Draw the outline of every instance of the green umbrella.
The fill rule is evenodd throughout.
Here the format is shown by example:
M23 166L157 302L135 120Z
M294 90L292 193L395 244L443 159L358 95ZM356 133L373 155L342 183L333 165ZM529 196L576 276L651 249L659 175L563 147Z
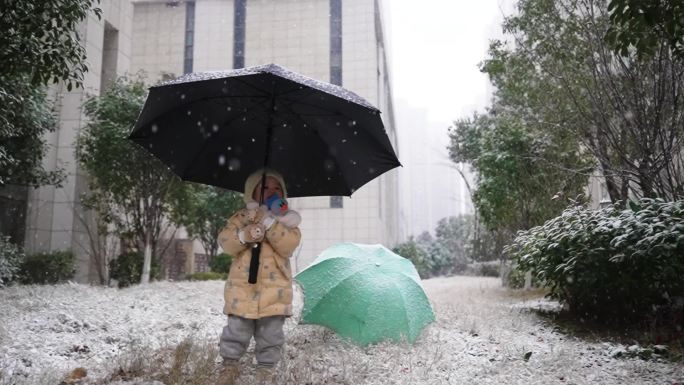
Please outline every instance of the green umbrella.
M413 344L424 326L435 320L434 314L415 268L409 260L399 256L381 245L369 245L349 243L341 243L326 249L312 264L295 277L302 287L305 298L301 319L303 323L319 324L327 327L362 346L387 339L398 341L405 339Z

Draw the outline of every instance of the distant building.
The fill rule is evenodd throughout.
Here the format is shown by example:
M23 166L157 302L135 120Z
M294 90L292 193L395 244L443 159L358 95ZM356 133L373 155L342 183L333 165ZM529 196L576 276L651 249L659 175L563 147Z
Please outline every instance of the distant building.
M406 237L411 236L416 237L426 231L433 234L439 220L446 217L474 213L470 196L463 178L455 167L463 167L462 171L473 186L473 177L467 166L457 165L449 159L448 152L449 139L447 132L448 126L433 122L429 117L426 109L407 105L405 101L397 100L397 114L398 129L401 133L399 140L399 148L404 165L399 171L402 230Z
M273 62L313 78L344 86L359 94L381 110L387 132L396 150L397 137L392 106L390 80L386 56L382 9L378 0L263 0L125 1L101 0L102 20L91 14L80 28L89 63L83 89L67 92L61 88L56 90L60 120L59 129L46 138L52 147L44 162L48 170L62 165L70 174L62 188L46 187L28 191L25 227L25 247L28 252L73 249L78 259L76 279L84 283L97 277L88 255L88 235L82 221L88 221L78 204L79 195L85 190L87 178L77 167L74 154L74 139L86 120L80 107L88 95L98 95L116 75L144 70L151 82L189 72L237 68ZM337 242L381 243L391 247L400 241L397 170L393 170L357 190L352 198L340 197L294 198L290 206L302 214L302 243L292 263L295 270L303 269L324 249Z

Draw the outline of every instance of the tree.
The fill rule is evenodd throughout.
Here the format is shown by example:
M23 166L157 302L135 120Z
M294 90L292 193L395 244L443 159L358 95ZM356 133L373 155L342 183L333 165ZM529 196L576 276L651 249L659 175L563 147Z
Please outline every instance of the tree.
M632 46L640 56L652 56L664 41L674 55L684 59L684 5L683 1L667 0L610 0L608 7L610 15L610 26L605 36L606 41L611 44L615 52L627 57Z
M126 138L132 128L141 109L146 95L146 87L141 79L118 78L100 97L91 97L83 106L90 121L78 136L76 154L78 161L90 177L89 192L82 198L85 206L94 210L108 223L112 224L120 236L131 235L139 250L145 250L141 283L148 283L152 258L156 258L160 249L160 239L170 230L171 222L167 219L172 210L172 203L181 200L180 196L186 194L185 184L158 160Z
M54 131L56 127L56 121L52 109L52 103L47 100L44 88L31 85L22 77L12 79L3 79L0 88L0 187L10 184L17 185L26 185L36 187L43 185L59 185L64 180L65 174L63 170L47 171L42 168L42 160L48 149L43 137L46 132Z
M112 225L106 221L106 217L98 214L106 211L105 202L99 202L94 200L90 200L84 210L76 210L72 207L74 215L74 219L78 221L86 234L86 238L78 237L74 239L76 245L88 256L93 267L96 270L100 284L104 285L108 285L111 277L110 270L110 261L115 258L118 250L118 239L116 229ZM86 195L83 199L88 200ZM98 205L103 205L103 207L98 207Z
M83 75L88 69L85 63L85 48L81 45L76 28L78 23L88 17L95 0L44 1L40 0L16 1L2 0L0 15L0 61L4 69L0 73L0 187L9 184L36 186L48 184L59 185L65 176L63 170L47 171L43 169L41 161L47 149L43 136L47 132L54 131L57 123L52 114L52 104L46 100L45 86L51 82L63 82L69 90L82 84ZM101 11L98 7L92 10L99 19Z
M32 85L47 85L51 80L55 83L63 80L69 89L81 86L84 73L88 71L85 48L81 44L76 25L86 18L91 11L101 20L102 9L92 8L96 0L73 0L51 1L34 0L22 1L2 0L2 10L0 14L0 28L3 32L0 36L0 62L4 63L1 78L3 87L5 79L13 79L28 76ZM5 91L11 92L11 89L4 88Z
M210 186L195 184L189 184L189 194L182 195L182 199L175 203L173 217L175 222L185 227L189 235L200 240L208 256L208 260L210 264L218 252L218 235L225 226L228 218L244 205L242 194Z
M19 247L10 241L9 237L0 236L0 288L7 286L16 280L21 267L21 265L25 257Z
M633 197L661 197L668 200L679 199L684 193L684 159L681 152L684 147L684 102L681 97L684 85L684 62L674 59L666 41L658 40L652 55L638 56L629 52L624 56L615 54L604 38L609 26L607 1L581 0L524 0L519 3L519 14L505 19L504 30L514 39L515 45L496 41L491 45L489 55L482 67L497 88L494 112L508 114L526 125L548 126L546 132L566 133L579 141L582 149L588 151L596 160L613 202L626 201Z
M426 263L430 276L447 276L454 273L454 260L453 256L442 242L436 241L429 245L426 251L427 253Z
M428 246L434 241L434 237L431 235L429 231L423 231L422 233L417 236L415 240L417 244L424 248Z
M452 216L440 219L435 229L436 241L441 244L451 257L451 263L454 271L459 272L463 270L471 260L471 253L472 239L474 235L474 221L472 215L459 215L457 216Z
M559 214L566 207L568 198L573 198L583 193L592 165L587 156L580 151L577 141L560 131L547 131L545 127L534 122L526 122L515 116L515 112L497 113L499 107L496 102L487 115L476 115L471 119L459 120L450 132L451 144L449 150L452 161L469 163L476 173L476 186L473 196L473 202L482 222L495 239L510 238L519 230L537 225Z

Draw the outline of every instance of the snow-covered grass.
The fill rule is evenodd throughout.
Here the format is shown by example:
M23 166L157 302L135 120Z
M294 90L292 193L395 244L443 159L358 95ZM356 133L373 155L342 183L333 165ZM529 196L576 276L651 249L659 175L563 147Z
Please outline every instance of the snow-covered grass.
M334 333L315 325L298 325L296 316L286 322L287 345L278 372L279 384L531 384L670 384L684 382L684 365L657 359L612 358L619 345L605 342L587 341L562 334L531 312L531 308L556 306L545 300L508 295L495 278L453 277L425 280L424 284L438 319L425 330L415 345L384 343L365 348L357 347L339 339ZM5 288L0 290L0 384L57 384L79 366L89 373L80 383L128 385L186 384L191 385L213 384L211 368L219 361L216 344L226 317L221 312L223 283L218 281L201 282L161 282L121 290L72 284ZM243 359L241 384L252 384L254 365L251 350ZM301 296L295 296L295 311L302 308Z

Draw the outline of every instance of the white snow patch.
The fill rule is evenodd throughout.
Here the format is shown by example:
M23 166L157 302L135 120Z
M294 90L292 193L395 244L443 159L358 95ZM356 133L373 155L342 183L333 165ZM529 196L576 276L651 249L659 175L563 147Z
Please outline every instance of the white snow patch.
M424 286L432 303L437 319L435 323L427 327L415 345L385 343L363 348L347 343L328 330L315 325L297 325L298 317L292 317L286 324L287 343L278 370L279 383L288 384L320 383L337 384L598 384L669 384L684 381L684 366L661 360L616 359L611 356L620 346L607 343L592 343L559 333L543 323L529 308L556 306L548 301L524 301L504 295L497 278L452 277L426 280ZM219 281L202 282L159 282L123 290L74 284L11 287L0 290L0 384L39 384L56 383L75 367L86 367L90 381L105 377L127 354L153 351L191 337L201 342L216 343L225 321L223 313L223 283ZM245 360L246 367L238 382L252 384L253 362L252 346ZM110 382L116 385L160 385L150 379ZM296 315L301 309L302 301L298 293L294 303Z

